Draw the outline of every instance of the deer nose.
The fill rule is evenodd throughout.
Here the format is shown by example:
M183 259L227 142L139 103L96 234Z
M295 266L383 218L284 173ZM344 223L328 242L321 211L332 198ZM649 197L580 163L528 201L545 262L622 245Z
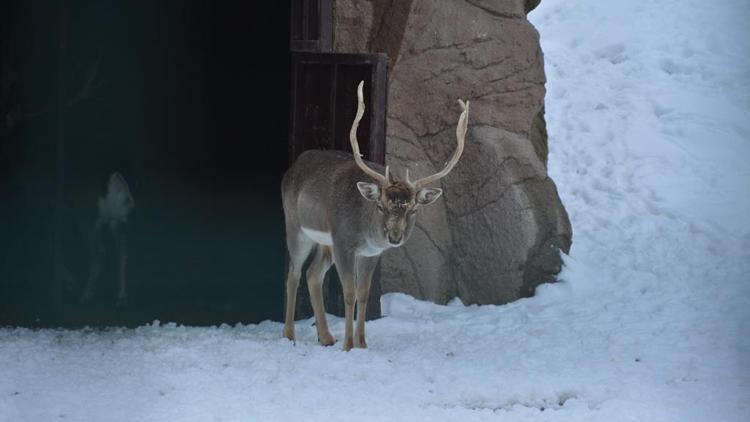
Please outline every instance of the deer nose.
M400 234L395 235L391 233L388 233L388 240L390 244L396 245L400 243L403 236Z

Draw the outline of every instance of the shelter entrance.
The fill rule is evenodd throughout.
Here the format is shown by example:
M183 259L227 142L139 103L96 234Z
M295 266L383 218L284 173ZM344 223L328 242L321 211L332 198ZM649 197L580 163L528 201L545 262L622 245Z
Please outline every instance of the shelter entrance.
M88 1L66 2L5 1L0 8L1 63L3 67L2 115L17 119L2 127L0 163L0 232L3 264L0 268L0 325L48 326L139 325L156 320L199 325L280 319L282 314L285 244L279 185L288 160L290 62L289 57L289 2L214 2L206 0L171 2ZM80 292L89 272L90 250L76 226L87 222L85 213L95 215L98 191L89 187L103 185L114 170L124 174L136 203L127 225L127 306L116 309L117 263L110 236L104 236L106 255L92 302L79 304ZM54 234L60 234L66 275L55 269ZM67 279L77 280L77 286L67 289ZM55 200L61 191L64 203Z
M279 185L285 169L306 148L349 149L346 135L354 114L356 82L366 80L367 111L359 132L366 158L383 163L385 151L386 61L384 55L332 53L332 0L293 0L289 2L214 2L207 0L135 3L126 1L29 2L12 0L0 5L0 59L3 80L0 140L0 254L5 263L0 268L0 325L43 326L135 326L156 320L198 325L282 319L286 248ZM80 304L81 291L89 276L92 248L82 230L97 215L97 199L110 175L116 171L124 175L136 204L127 224L127 306L116 308L119 264L112 236L103 236L106 254L92 301ZM344 312L338 282L328 282L326 299L331 313ZM379 315L379 282L374 280L370 316ZM300 317L309 312L307 294L301 291Z

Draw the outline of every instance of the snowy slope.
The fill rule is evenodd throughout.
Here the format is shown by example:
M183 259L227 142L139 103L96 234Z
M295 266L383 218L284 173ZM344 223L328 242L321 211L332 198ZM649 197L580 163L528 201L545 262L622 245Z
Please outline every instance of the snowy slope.
M650 0L545 0L530 17L541 33L548 75L547 119L550 136L550 170L574 225L574 245L559 284L541 286L536 297L501 306L439 306L392 294L382 299L386 318L367 324L369 350L343 351L316 346L313 321L299 321L297 346L280 338L281 323L211 328L194 328L155 324L134 330L74 331L0 329L0 421L103 421L410 420L617 421L750 421L750 228L744 218L750 215L750 8L748 1ZM332 318L331 329L340 338L343 332L342 320Z

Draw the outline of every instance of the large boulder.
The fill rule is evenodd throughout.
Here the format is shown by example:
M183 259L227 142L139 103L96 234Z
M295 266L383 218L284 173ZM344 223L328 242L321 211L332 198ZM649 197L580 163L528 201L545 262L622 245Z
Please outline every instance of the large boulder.
M436 184L444 189L444 199L422 210L411 239L404 247L386 252L382 260L382 291L397 291L441 303L458 296L466 303L502 303L533 294L537 284L553 280L561 265L559 249L567 253L571 243L571 230L568 217L546 169L547 140L543 113L545 76L538 34L525 16L539 1L517 0L402 0L336 0L334 16L334 46L337 52L386 52L390 57L386 160L397 176L408 166L413 179L440 170L455 148L455 128L460 110L456 99L471 99L470 129L463 158L448 176Z

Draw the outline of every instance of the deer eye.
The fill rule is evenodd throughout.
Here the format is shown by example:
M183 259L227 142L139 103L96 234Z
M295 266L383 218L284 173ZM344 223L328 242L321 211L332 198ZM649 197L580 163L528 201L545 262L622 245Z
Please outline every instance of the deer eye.
M385 214L385 212L384 208L382 204L378 203L377 205L377 209L380 214Z

